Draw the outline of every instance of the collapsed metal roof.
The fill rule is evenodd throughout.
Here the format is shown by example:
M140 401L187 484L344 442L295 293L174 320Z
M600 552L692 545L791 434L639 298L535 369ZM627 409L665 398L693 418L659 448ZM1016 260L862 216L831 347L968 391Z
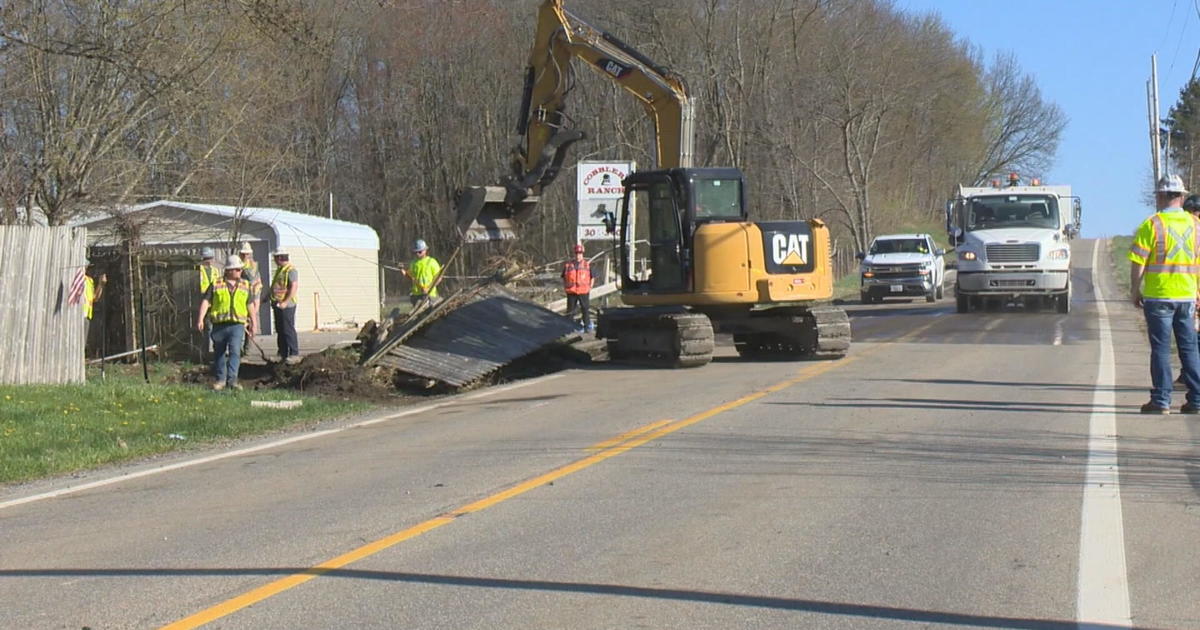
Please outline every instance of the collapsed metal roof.
M441 381L457 387L469 384L511 362L558 340L576 330L575 322L533 303L520 299L497 285L492 285L466 295L461 295L415 315L416 319L395 330L375 351L366 356L364 364L380 364L422 377Z

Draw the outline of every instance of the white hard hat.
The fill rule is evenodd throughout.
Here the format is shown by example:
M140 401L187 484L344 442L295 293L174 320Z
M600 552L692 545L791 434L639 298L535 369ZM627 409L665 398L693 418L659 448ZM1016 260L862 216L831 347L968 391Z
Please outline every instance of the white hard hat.
M202 260L205 259L210 259L215 257L214 250L210 247L204 247L201 251L201 256Z
M225 269L243 269L244 265L240 257L236 255L229 255L226 260Z
M1187 190L1180 176L1176 175L1168 175L1159 179L1156 188L1157 193L1187 194Z
M248 253L253 254L253 249L249 242L243 242L239 251L239 253Z
M289 256L288 251L282 248L279 248L273 252L272 256Z
M413 245L413 251L416 252L424 251L428 249L426 242L422 239L416 239Z

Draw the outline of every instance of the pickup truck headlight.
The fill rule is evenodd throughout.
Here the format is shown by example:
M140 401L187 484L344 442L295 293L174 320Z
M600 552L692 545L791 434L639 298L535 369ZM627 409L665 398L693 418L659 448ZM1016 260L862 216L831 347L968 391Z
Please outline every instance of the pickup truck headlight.
M1048 255L1048 258L1052 260L1065 260L1069 259L1069 249L1064 249L1051 250Z
M960 260L964 260L971 261L976 260L977 257L974 251L959 251L958 256Z

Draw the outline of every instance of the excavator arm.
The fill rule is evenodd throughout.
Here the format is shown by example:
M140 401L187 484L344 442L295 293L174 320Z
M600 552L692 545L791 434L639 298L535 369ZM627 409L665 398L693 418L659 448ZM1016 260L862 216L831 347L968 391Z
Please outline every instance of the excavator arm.
M590 68L613 81L640 101L654 125L658 169L691 166L693 135L692 103L682 78L657 64L610 34L589 25L564 9L561 0L545 0L540 8L528 64L516 131L521 143L514 148L509 173L495 186L470 186L459 191L456 202L457 225L466 242L515 239L519 223L534 212L542 190L558 176L570 146L585 136L566 112L567 97L574 86L573 59L579 58Z

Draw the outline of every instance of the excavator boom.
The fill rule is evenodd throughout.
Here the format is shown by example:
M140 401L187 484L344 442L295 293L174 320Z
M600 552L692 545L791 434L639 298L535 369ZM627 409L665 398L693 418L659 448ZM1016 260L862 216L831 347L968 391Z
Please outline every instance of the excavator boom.
M691 167L693 134L692 104L682 78L661 67L615 37L584 22L564 9L561 0L545 0L539 9L533 45L530 52L516 131L521 143L514 148L509 171L496 185L466 187L458 191L456 202L456 223L466 242L516 239L520 223L534 212L543 188L557 178L570 146L585 136L565 111L567 97L575 82L571 61L577 58L636 97L643 105L654 125L658 168Z

